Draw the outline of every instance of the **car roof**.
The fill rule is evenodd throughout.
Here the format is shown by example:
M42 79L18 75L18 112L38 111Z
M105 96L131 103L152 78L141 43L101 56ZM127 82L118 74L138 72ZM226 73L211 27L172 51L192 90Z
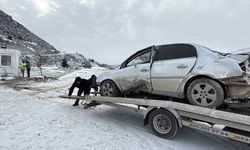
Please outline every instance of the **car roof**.
M201 52L201 51L205 52L204 51L205 48L207 52L209 52L218 53L223 55L227 53L218 52L220 51L213 50L205 46L199 44L193 43L174 43L172 44L167 44L157 45L157 47L171 45L189 45L195 47L197 51Z

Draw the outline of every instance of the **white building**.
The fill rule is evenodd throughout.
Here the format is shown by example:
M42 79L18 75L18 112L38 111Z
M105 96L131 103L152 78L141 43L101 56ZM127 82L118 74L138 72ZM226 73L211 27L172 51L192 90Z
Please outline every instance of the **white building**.
M22 53L17 50L5 48L0 48L0 77L4 77L8 76L12 77L15 76L19 76L19 59Z

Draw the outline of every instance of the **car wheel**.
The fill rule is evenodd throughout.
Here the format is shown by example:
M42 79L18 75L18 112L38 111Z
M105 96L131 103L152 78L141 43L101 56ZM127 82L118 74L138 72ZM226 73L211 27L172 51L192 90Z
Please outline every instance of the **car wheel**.
M177 132L179 127L176 119L174 115L168 111L167 111L163 109L156 109L150 114L149 119L149 123L150 127L153 132L154 133L158 136L164 138L171 138L175 136Z
M101 85L100 92L102 96L106 96L113 97L117 96L119 92L117 87L116 86L112 81L108 80L106 81L104 81Z
M186 94L187 98L191 104L205 107L212 108L220 106L223 103L224 99L224 91L219 83L211 79L203 78L199 78L201 79L197 79L192 82L191 83L188 87L187 92Z

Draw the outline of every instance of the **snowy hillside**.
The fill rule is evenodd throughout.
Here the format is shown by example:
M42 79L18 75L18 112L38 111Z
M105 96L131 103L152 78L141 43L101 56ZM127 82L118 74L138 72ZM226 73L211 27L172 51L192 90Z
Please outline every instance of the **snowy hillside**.
M94 61L90 61L90 59L85 58L82 54L76 53L63 53L58 50L51 45L49 43L37 36L26 28L21 24L14 20L12 17L0 10L0 44L3 44L7 46L7 48L20 50L19 51L23 54L21 55L29 55L33 60L33 64L35 67L39 58L39 60L43 59L43 65L55 65L59 66L64 58L65 58L69 61L69 65L74 68L74 67L85 66L100 66L98 62ZM109 65L100 65L105 66L110 69Z
M4 43L8 45L9 48L17 49L26 54L32 54L39 53L43 54L54 53L60 53L54 47L47 42L40 38L23 26L23 25L12 19L12 17L0 10L0 43Z
M19 91L16 91L10 88L4 86L0 86L0 133L1 137L0 144L0 150L42 149L51 150L51 149L58 150L104 149L139 150L228 150L246 150L250 147L229 140L200 132L192 129L182 128L175 139L169 140L160 138L152 134L148 127L143 127L143 114L115 108L108 106L98 106L94 109L89 110L85 110L80 107L72 107L73 101L65 99L58 98L58 95L67 94L68 89L76 76L80 76L84 78L88 78L93 74L99 75L107 71L105 68L94 67L91 69L85 69L76 71L61 77L57 80L43 83L32 83L27 84L25 80L20 86L28 86L32 88Z

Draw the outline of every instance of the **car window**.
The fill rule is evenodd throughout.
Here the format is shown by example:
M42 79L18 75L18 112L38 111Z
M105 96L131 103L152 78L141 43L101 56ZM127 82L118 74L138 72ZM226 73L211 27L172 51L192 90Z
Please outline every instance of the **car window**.
M190 45L186 44L177 44L173 45L166 45L157 47L157 48L154 60L155 61L165 60L176 59L182 58L195 57L197 56L196 48Z
M151 55L151 51L150 51L148 52L147 52L137 56L128 62L126 66L128 67L129 66L137 65L138 64L149 63L150 61Z

